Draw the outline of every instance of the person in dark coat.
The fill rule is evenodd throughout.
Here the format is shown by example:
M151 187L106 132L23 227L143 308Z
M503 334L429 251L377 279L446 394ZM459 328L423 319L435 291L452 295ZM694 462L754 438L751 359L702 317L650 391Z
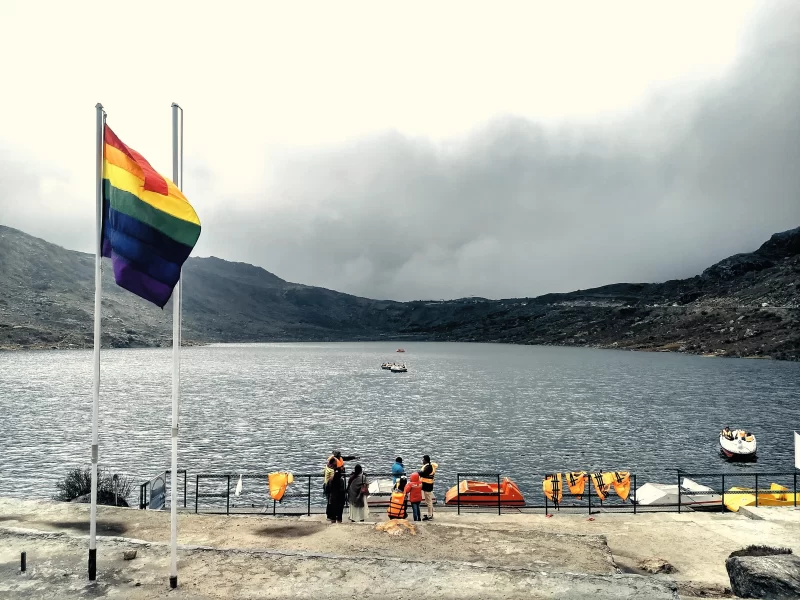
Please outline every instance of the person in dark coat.
M335 470L331 479L327 485L328 501L326 512L327 519L332 523L341 523L346 497L345 480L342 470Z

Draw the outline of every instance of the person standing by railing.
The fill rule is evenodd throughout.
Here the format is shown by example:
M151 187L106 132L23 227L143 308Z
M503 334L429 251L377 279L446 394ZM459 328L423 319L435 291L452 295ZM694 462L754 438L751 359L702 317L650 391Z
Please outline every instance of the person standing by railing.
M418 473L412 473L410 479L405 488L404 492L412 506L413 520L416 521L420 521L420 504L423 499L422 485L420 481L420 477Z
M328 503L326 509L326 516L331 523L341 523L346 494L343 470L336 469L327 485Z
M405 475L405 472L402 460L402 457L398 456L395 461L392 467L391 471L393 479L392 484L394 488L397 484L397 481L403 476Z
M438 464L430 461L430 455L423 455L423 465L419 472L420 480L422 484L423 495L427 506L427 515L421 520L426 521L433 520L433 497L434 479Z
M347 491L349 506L349 518L351 522L358 521L362 523L369 514L369 508L367 503L368 485L368 481L361 465L356 463L353 473L348 480Z

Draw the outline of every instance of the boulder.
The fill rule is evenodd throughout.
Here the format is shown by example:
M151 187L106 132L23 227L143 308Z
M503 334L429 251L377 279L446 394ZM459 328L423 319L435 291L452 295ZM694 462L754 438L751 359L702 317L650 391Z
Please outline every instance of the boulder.
M726 567L729 577L733 593L737 596L745 598L769 598L775 600L795 600L800 597L800 558L792 554L780 554L765 556L731 556L726 561Z
M135 559L137 555L137 551L135 550L128 550L123 552L123 557L126 561Z
M653 557L641 560L638 564L639 568L649 573L656 574L667 574L675 572L675 567L668 562L659 558Z

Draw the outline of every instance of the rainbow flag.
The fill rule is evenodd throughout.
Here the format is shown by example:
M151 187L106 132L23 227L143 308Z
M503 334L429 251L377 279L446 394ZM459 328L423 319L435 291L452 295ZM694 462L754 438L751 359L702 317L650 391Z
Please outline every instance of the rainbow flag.
M123 143L106 124L104 131L102 255L112 259L116 284L163 308L180 278L181 268L197 241L201 231L200 221L192 206L173 182L157 173L143 156Z

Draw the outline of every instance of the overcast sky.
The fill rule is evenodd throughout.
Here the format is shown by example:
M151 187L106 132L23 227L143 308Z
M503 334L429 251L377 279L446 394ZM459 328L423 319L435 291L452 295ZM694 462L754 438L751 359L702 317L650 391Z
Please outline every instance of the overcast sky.
M395 299L530 296L625 281L655 281L692 275L729 254L754 249L773 233L800 225L800 5L799 1L419 2L226 2L202 11L198 2L80 3L13 1L0 3L0 50L4 82L0 96L0 222L72 249L93 251L95 102L103 102L113 130L164 174L171 175L170 103L179 102L186 110L184 190L200 216L204 230L194 254L254 263L288 280L366 296Z

